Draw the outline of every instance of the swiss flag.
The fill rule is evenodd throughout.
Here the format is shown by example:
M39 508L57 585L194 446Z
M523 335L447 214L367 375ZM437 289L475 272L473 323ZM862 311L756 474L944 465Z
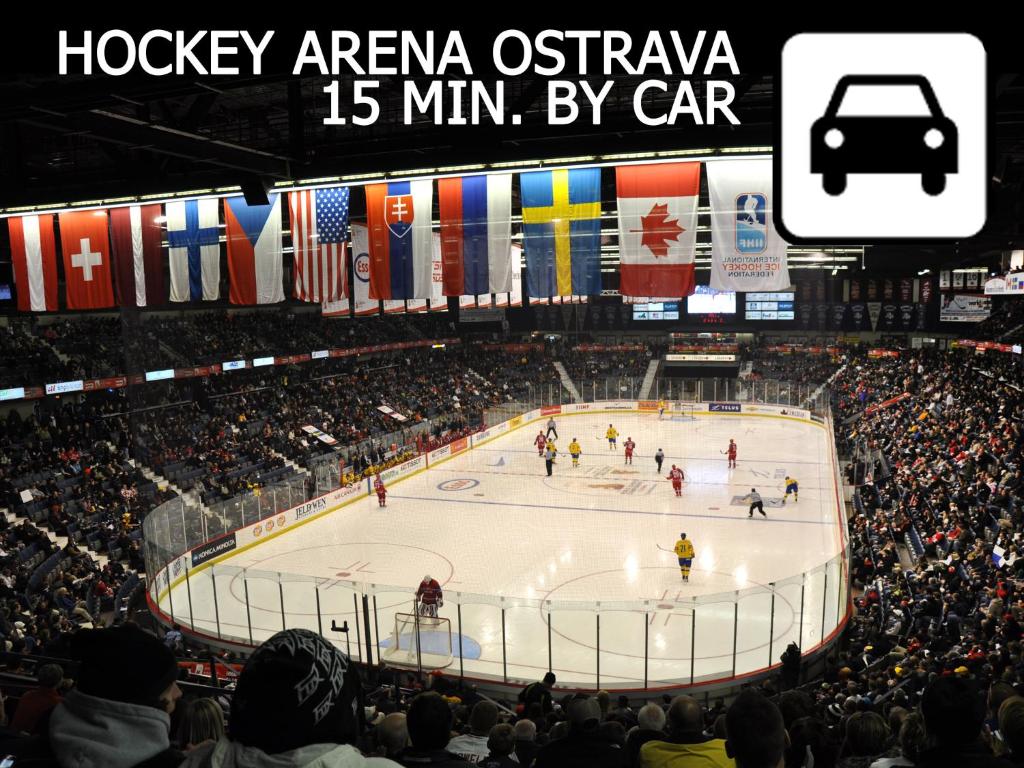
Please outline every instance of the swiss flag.
M59 220L66 289L66 305L68 309L92 309L113 307L115 303L112 287L108 227L108 213L105 209L60 213Z
M625 296L686 297L694 292L694 264L701 163L691 162L616 167L621 275L620 293Z

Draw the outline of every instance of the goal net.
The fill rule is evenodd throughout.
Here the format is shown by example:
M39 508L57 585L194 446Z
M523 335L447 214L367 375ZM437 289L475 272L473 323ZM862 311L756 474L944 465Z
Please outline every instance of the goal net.
M390 636L380 649L380 658L391 664L402 666L422 667L426 669L440 669L449 666L453 660L453 645L450 619L439 617L420 616L410 613L396 613Z

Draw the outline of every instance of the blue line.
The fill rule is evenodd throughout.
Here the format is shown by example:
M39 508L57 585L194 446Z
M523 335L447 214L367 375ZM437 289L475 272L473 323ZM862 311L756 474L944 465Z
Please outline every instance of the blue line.
M573 507L564 507L549 505L527 504L516 502L477 501L452 498L441 499L430 497L402 496L391 494L391 498L421 501L433 501L441 503L457 503L501 506L505 507L514 506L529 508L571 511L604 512L613 514L636 515L667 517L697 518L729 521L738 519L731 516L719 515L650 512L588 507L583 508ZM784 519L786 518L761 518L769 522L784 522L788 523L833 526L836 522Z

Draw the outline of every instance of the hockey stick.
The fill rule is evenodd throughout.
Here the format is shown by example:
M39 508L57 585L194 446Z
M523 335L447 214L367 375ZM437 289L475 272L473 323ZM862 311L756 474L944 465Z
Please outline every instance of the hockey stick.
M665 548L660 545L656 545L659 550L667 552L672 553L674 554L674 550Z

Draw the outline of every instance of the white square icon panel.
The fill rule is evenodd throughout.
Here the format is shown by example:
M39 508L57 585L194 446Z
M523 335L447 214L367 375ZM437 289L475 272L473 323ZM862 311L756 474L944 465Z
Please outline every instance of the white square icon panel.
M802 33L788 40L783 49L781 78L780 217L784 229L796 239L933 239L964 238L976 234L985 223L987 182L986 52L980 41L970 34Z

